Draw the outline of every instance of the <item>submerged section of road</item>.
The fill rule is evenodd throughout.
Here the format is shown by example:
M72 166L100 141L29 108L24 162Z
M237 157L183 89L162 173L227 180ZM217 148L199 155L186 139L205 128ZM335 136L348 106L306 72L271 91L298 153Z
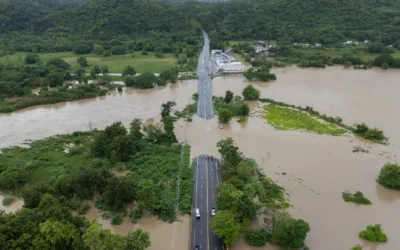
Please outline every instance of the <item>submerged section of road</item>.
M207 33L203 30L204 43L202 52L199 57L197 72L197 76L199 77L198 86L199 99L198 104L197 111L197 115L202 118L206 120L211 120L214 116L214 112L212 100L211 77L211 72L209 58L210 53L209 40Z

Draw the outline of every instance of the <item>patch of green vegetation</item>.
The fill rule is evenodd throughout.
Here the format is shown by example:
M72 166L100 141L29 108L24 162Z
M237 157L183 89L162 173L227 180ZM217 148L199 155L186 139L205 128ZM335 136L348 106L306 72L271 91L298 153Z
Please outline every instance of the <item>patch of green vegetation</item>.
M231 111L233 116L238 116L245 117L249 115L250 109L247 103L239 96L237 96L233 98L228 102L225 101L223 97L217 97L213 96L213 103L216 114L219 114L220 110L225 109Z
M369 140L377 142L383 142L387 141L387 138L384 136L383 131L376 128L371 128L366 125L367 124L361 123L363 124L357 124L355 130L354 128L354 133L363 137Z
M180 118L183 118L191 123L193 115L197 113L198 97L198 93L196 93L192 95L192 99L194 102L190 104L189 104L181 111L176 111L175 110L174 115Z
M77 211L79 215L83 215L87 213L89 211L90 207L90 205L86 203L84 204L83 204L79 207L78 211Z
M241 117L241 118L237 120L237 122L243 124L247 124L248 120L248 118L246 117Z
M337 128L337 126L333 124L329 123L323 123L316 118L306 113L296 110L285 107L281 107L274 105L268 105L264 107L265 111L263 118L265 119L274 127L281 130L304 130L321 134L325 134L329 135L338 136L343 135L347 130Z
M71 88L67 85L60 87L55 91L50 91L46 89L48 88L42 89L39 93L39 95L33 94L26 95L14 101L0 100L0 113L6 113L11 112L22 109L32 106L70 101L97 97L106 95L107 91L97 86L84 84L80 84Z
M131 124L130 132L119 122L107 127L104 131L78 132L68 135L60 135L32 142L29 148L14 147L3 149L0 155L0 189L10 191L23 197L26 207L35 208L43 195L47 193L55 196L65 205L81 214L86 213L89 207L82 204L82 200L93 199L95 194L99 195L95 205L103 211L109 211L114 214L126 212L126 204L136 201L140 210L146 210L166 221L175 221L177 204L181 213L187 213L191 212L193 178L190 163L190 146L177 144L173 129L173 117L165 116L162 124L149 124L142 127L140 120L134 120ZM129 176L119 177L112 174L113 167L130 170ZM180 195L178 201L176 195L178 179L180 184Z
M13 197L7 196L9 197L5 197L2 202L3 206L8 206L14 201L14 197Z
M364 124L357 124L356 128L347 125L343 123L341 117L330 117L325 114L320 114L319 112L308 106L304 108L304 107L292 105L277 101L267 98L265 99L263 98L258 101L272 104L276 106L294 109L300 111L307 113L312 116L316 117L325 121L331 124L334 124L366 139L368 139L376 143L386 144L388 140L383 134L383 132L377 129L372 129L373 131L367 126ZM382 139L376 139L380 137Z
M94 54L90 54L84 55L87 59L89 66L85 68L88 74L95 65L103 65L108 67L110 73L122 73L124 69L128 64L135 68L138 73L150 72L151 73L159 73L165 70L171 69L176 63L176 59L173 54L169 54L167 53L163 54L163 58L157 58L155 52L147 52L147 55L143 55L139 52L136 52L133 58L130 54L122 55L111 55L106 57ZM37 54L39 57L42 63L46 64L50 60L56 58L61 58L69 64L71 65L71 70L74 71L81 68L77 61L78 55L72 52L59 52L57 53L43 53ZM19 53L11 55L8 57L0 57L0 65L6 65L9 63L22 66L25 62L18 58L25 58L27 53Z
M307 233L310 229L308 223L302 220L296 220L286 213L281 213L279 209L286 208L290 205L285 201L285 190L263 174L255 160L247 158L241 153L231 137L218 142L217 145L224 161L221 167L222 183L218 184L217 189L217 201L216 203L218 212L213 219L212 226L218 237L223 238L226 244L233 244L243 230L246 241L255 246L263 246L267 241L276 244L289 248L298 248L303 246ZM247 222L253 220L260 212L265 215L265 223L261 229L250 229L246 228Z
M347 202L353 202L359 204L367 205L371 205L372 204L370 200L369 200L365 197L364 197L362 192L358 191L354 194L349 193L351 192L343 192L342 195L343 199Z
M128 177L137 183L142 179L151 179L156 189L155 195L156 195L157 204L153 207L154 213L164 220L171 221L175 220L175 201L177 177L178 173L180 173L180 186L179 209L180 213L187 213L191 212L192 198L193 173L189 163L190 153L190 147L186 145L181 150L181 146L170 146L156 145L158 146L147 147L146 149L135 155L131 161L127 162L127 167L130 171ZM181 162L181 152L183 155L183 162Z
M359 236L364 239L369 241L376 242L385 242L387 241L387 237L386 234L384 234L381 228L381 225L377 224L375 225L369 225L366 230L360 232Z
M121 225L123 221L123 216L120 214L116 214L112 216L111 220L111 224L114 225Z
M349 250L362 250L362 246L361 245L357 245L355 246L351 249Z
M396 164L386 163L382 169L381 170L378 177L378 183L379 183L384 186L391 189L400 190L400 165Z

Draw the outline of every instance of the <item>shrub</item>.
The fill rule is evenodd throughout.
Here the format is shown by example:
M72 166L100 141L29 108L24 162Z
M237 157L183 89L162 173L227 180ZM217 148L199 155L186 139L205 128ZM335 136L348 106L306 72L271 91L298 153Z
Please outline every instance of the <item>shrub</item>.
M219 121L223 123L225 123L229 122L232 118L232 112L229 110L224 108L219 111Z
M374 242L385 242L387 241L387 237L386 234L384 234L381 228L381 225L377 224L375 225L369 225L366 230L360 232L359 236L364 239L367 240Z
M368 200L368 199L364 197L362 192L358 191L354 194L352 194L348 192L343 192L342 195L343 199L347 202L352 202L360 204L369 205L373 204Z
M121 214L116 214L112 217L111 222L111 224L114 225L121 225L123 221L123 218Z
M271 235L261 228L257 229L249 229L245 230L244 235L246 242L252 246L256 246L259 247L264 246L267 241L270 240Z
M255 100L259 99L260 95L260 91L257 89L252 85L248 85L243 91L242 93L245 100Z
M126 47L122 45L117 45L119 46L113 46L111 49L112 54L115 55L125 55L127 52Z
M357 245L355 246L350 250L362 250L362 246L361 245Z
M11 204L14 200L14 198L12 197L5 197L2 202L3 206L7 206Z
M78 212L79 215L81 215L85 214L89 211L90 207L90 205L85 203L84 205L79 207Z
M89 45L85 44L81 44L76 46L73 48L73 51L74 53L79 55L84 54L89 54L91 51L91 47Z
M276 219L271 239L272 243L277 244L284 247L294 248L298 248L303 246L307 234L310 230L309 224L301 219L297 220L293 218L287 213L280 213Z
M378 183L388 188L395 189L400 189L400 167L398 164L394 164L386 163L383 168L382 168L378 177Z
M47 67L52 66L59 68L65 69L65 70L70 68L70 65L63 60L59 58L54 58L50 60L49 60L46 65Z
M375 141L382 141L386 140L386 138L383 133L384 132L376 128L370 128L364 123L360 124L357 124L355 130L354 128L354 133L355 133L367 139L369 139Z
M27 54L25 57L25 64L34 64L40 61L40 59L38 55L36 54Z
M387 63L383 63L382 65L382 69L384 69L385 70L389 68L389 65Z

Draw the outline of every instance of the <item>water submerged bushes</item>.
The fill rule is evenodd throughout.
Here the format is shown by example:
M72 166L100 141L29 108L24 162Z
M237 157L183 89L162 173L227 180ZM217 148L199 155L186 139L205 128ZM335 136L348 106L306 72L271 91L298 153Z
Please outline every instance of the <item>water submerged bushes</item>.
M347 202L353 202L359 204L367 205L371 205L372 204L370 200L369 200L365 197L364 197L362 192L358 191L354 194L349 193L351 192L343 192L342 195L343 199Z
M223 238L226 244L233 244L239 236L241 232L244 232L245 239L250 244L256 246L262 246L268 242L286 247L297 248L303 246L307 233L310 229L308 223L302 220L296 220L286 213L281 212L280 209L286 208L290 205L285 201L285 192L283 188L275 183L264 175L254 160L247 158L239 151L231 137L218 142L217 145L222 156L223 162L221 169L222 178L224 182L217 185L217 213L213 220L212 226L218 237ZM248 223L261 213L265 214L265 223L262 228L254 229L248 229ZM226 221L230 224L227 226Z
M306 113L296 110L285 107L281 107L274 105L268 105L264 107L266 112L263 117L274 127L281 130L304 130L320 134L324 134L337 136L342 135L346 132L344 129L339 129L335 124L324 123L320 121L314 117Z
M384 165L384 166L381 170L378 177L378 183L388 188L399 190L400 190L400 166L397 164L392 164L388 163Z
M376 128L372 129L364 124L360 124L356 125L356 128L347 125L343 123L341 117L330 117L324 114L321 115L318 111L316 111L311 107L308 106L304 108L304 107L292 105L277 101L267 98L258 99L262 102L269 103L278 106L290 108L305 112L316 117L325 121L336 125L366 139L370 140L376 143L387 144L388 138L384 136L383 131Z
M26 95L17 100L13 101L0 100L0 113L7 113L26 108L31 106L56 103L97 97L106 95L107 91L99 87L92 85L80 84L70 88L67 86L60 87L55 91L50 91L45 88L40 91L38 95L32 94Z
M135 201L139 204L143 204L141 209L146 210L166 221L172 221L176 219L175 211L178 203L180 213L189 213L191 208L193 175L189 164L190 147L177 144L170 140L169 130L173 129L169 125L164 128L159 124L150 124L142 126L140 121L136 120L131 124L130 132L120 123L116 123L108 127L103 131L77 132L67 135L60 135L32 142L29 148L15 147L4 149L0 155L0 189L9 190L24 198L25 207L36 208L44 194L51 194L63 205L75 210L80 214L84 214L88 207L81 203L84 200L98 197L96 205L103 210L112 212L114 216L118 213L126 213L126 204ZM115 176L111 170L122 165L131 172L127 176L121 177ZM181 171L180 197L177 201L176 192L177 175Z
M376 242L385 242L387 241L387 237L386 234L384 234L382 230L381 225L377 224L375 225L371 225L367 226L367 229L360 232L359 235L362 238L369 241Z

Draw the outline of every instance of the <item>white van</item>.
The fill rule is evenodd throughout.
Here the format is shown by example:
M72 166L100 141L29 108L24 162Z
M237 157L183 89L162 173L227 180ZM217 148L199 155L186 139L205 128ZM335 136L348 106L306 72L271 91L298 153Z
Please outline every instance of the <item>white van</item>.
M197 207L195 211L196 214L196 218L199 219L200 219L200 212L198 208Z

